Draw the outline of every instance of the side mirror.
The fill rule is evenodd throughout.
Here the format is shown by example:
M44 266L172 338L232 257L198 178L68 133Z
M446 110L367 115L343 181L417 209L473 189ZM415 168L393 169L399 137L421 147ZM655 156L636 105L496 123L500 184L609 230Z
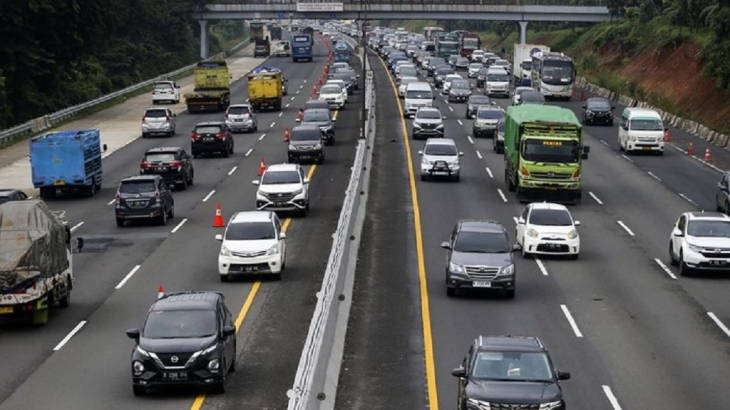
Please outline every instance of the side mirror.
M517 224L520 225L525 224L525 219L521 217L519 219L518 217Z
M682 237L684 236L682 231L678 228L675 228L673 232L673 235L676 237Z
M223 336L226 337L232 336L236 333L236 329L235 326L224 326L223 329Z
M441 243L441 248L447 249L451 249L451 247L448 241L445 241Z
M286 233L284 232L280 232L279 240L280 239L286 239Z
M560 380L568 380L571 378L571 374L568 372L559 372L558 370L557 375L557 379Z
M180 85L176 84L175 87L176 89L180 89Z
M581 154L581 159L586 160L588 159L588 153L585 153L585 152Z
M83 248L84 246L84 239L80 237L78 238L76 238L76 248L79 253Z
M356 78L360 78L360 75L358 74L357 73Z
M522 246L518 243L514 243L512 247L512 252L518 251L522 250Z
M260 181L258 180L254 180L253 179L252 184L257 186L260 185Z
M297 123L301 123L301 119L300 118L296 118L295 121Z
M282 81L287 82L288 82L288 79L285 79Z
M107 145L108 144L103 144L102 148L104 152L106 152L108 148Z
M419 156L420 155L423 155L423 151L418 151Z
M308 178L304 178L303 183L304 184L308 184L310 183L310 179Z
M231 73L229 76L229 79L233 79L233 75Z
M583 152L587 154L588 153L590 153L590 146L583 146Z
M459 152L459 155L460 157L465 155L464 154L463 152Z
M216 234L215 236L215 240L218 241L222 241L223 239L223 235L221 234Z
M574 225L576 226L580 226L581 225L580 221L576 221L578 220L574 221Z
M139 341L140 337L140 330L135 328L134 329L130 329L126 331L126 335L131 339L136 340L134 341Z
M452 376L463 378L467 377L466 370L462 367L458 367L460 368L453 369L452 372Z
M669 131L669 129L668 128L664 128L664 131L665 133Z

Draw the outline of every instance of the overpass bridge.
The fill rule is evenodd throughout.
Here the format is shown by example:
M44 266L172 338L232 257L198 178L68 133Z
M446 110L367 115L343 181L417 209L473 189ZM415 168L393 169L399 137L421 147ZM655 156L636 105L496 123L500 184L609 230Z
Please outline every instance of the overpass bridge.
M208 20L304 19L335 19L376 20L380 19L403 20L475 20L514 21L520 25L520 42L525 43L528 22L535 21L602 22L610 20L611 16L607 7L608 0L343 0L337 1L321 0L207 0L195 16L201 26L201 57L206 59L208 52Z

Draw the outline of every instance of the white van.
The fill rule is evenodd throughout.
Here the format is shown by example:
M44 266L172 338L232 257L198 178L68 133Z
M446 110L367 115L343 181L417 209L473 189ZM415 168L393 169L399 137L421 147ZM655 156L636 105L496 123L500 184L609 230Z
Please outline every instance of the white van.
M623 110L618 129L618 139L619 149L627 152L638 151L658 152L660 156L663 155L665 143L664 140L665 128L663 124L662 119L658 112L652 109L644 108L628 107Z
M509 97L510 89L510 75L504 67L501 66L497 67L488 67L484 89L484 94L488 96L499 95Z
M404 98L404 119L415 115L416 111L421 107L431 107L435 98L433 91L429 83L425 82L412 82L407 85Z

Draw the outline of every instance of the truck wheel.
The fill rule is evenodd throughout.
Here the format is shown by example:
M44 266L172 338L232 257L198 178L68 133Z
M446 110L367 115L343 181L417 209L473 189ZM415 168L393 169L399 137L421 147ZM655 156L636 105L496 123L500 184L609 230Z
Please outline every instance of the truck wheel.
M56 188L54 187L41 187L40 190L40 195L42 199L44 199L55 198L56 194Z
M188 179L187 178L183 178L181 183L180 186L181 190L187 190L188 183Z
M95 180L92 179L91 185L86 188L87 192L87 194L89 197L93 197L95 195L96 191L96 184Z
M510 192L515 192L516 188L509 177L508 169L507 171L506 169L504 174L505 176L505 185L507 185L509 193Z
M71 296L70 285L69 288L67 292L63 297L59 299L59 307L63 308L67 308L70 306L71 300Z

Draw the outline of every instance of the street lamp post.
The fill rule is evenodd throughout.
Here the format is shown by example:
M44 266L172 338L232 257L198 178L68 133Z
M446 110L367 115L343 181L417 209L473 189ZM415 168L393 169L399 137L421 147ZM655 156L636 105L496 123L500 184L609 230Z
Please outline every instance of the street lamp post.
M359 26L360 42L360 51L362 58L362 69L360 82L363 86L363 94L360 118L361 123L360 138L363 139L367 137L365 134L366 130L365 124L366 124L368 117L368 111L366 102L367 88L367 67L368 63L366 45L366 39L365 26L367 19L367 5L366 0L362 0L361 5L362 14Z

